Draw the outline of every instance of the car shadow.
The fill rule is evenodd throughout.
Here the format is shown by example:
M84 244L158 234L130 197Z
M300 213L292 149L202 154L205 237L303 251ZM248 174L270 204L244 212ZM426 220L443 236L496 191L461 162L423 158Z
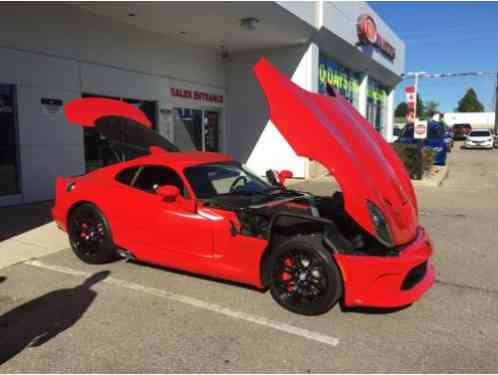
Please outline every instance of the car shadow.
M372 315L383 315L396 313L404 310L411 306L411 304L398 307L388 308L365 307L358 307L360 306L353 307L349 307L345 306L341 303L340 307L342 312L347 313L354 313Z
M156 265L148 263L145 263L135 259L129 259L125 261L135 264L139 266L165 271L176 274L191 277L198 279L206 280L218 283L242 288L253 291L256 291L264 294L269 288L262 289L249 285L228 280L220 279L204 275L202 275L181 270L169 268L164 266Z
M11 310L0 316L0 366L16 356L26 348L40 346L71 327L82 317L97 296L97 292L91 289L95 285L108 277L110 271L102 271L92 275L74 288L61 289L49 292Z

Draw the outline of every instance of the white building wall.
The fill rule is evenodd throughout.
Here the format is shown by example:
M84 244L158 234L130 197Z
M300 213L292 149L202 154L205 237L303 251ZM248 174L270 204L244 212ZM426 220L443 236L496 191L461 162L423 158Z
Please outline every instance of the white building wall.
M468 123L475 127L480 127L493 128L495 120L495 112L470 112L466 113L462 112L458 113L458 112L449 113L444 113L443 118L446 123L450 126L459 123Z
M315 45L307 46L292 47L236 54L231 57L227 70L228 80L227 98L228 98L226 119L227 123L227 153L244 162L259 175L263 175L267 169L291 170L295 177L307 177L307 160L296 155L277 129L269 120L266 100L252 72L252 68L261 56L265 56L280 70L305 89L312 90L315 84L312 75L317 68L318 51ZM316 64L316 69L311 65Z
M0 20L0 83L16 85L19 140L18 150L19 154L18 170L22 194L14 196L0 196L0 205L26 203L52 198L54 191L54 178L59 175L75 175L84 173L84 149L82 128L67 124L62 113L47 116L41 109L41 98L58 98L65 102L80 97L82 92L157 101L159 109L172 109L177 102L170 95L171 82L180 83L208 92L225 94L225 69L220 57L213 51L197 47L190 47L161 35L149 32L83 11L76 7L60 3L41 4L33 3L27 6L11 3L1 5ZM158 126L161 133L171 139L171 113L167 115L157 114Z

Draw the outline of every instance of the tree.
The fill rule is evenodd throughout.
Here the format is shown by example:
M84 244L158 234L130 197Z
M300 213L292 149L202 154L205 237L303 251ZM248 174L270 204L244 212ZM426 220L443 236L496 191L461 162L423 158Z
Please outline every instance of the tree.
M458 103L457 112L484 112L484 106L480 102L477 97L477 95L474 89L470 87Z
M406 115L408 111L408 106L406 102L402 102L400 103L399 103L395 110L395 117L401 118L402 117L404 118Z
M417 93L417 97L416 112L417 118L421 119L425 119L426 115L426 107L424 102L420 96L418 92Z
M426 115L429 117L432 117L435 113L439 112L439 103L435 101L428 101L425 106Z

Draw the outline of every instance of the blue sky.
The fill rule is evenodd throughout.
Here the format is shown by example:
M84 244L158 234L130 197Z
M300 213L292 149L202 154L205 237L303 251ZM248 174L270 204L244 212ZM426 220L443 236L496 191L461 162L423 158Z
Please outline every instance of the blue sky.
M498 71L498 3L472 2L369 2L369 4L404 41L406 49L406 72L421 71L434 73L481 71ZM453 111L460 99L468 88L474 87L480 100L488 111L493 97L496 77L488 76L486 77L474 77L419 80L419 92L424 101L433 100L440 103L439 109L444 112ZM406 80L398 85L396 95L396 104L404 100L404 85L413 84L413 80Z

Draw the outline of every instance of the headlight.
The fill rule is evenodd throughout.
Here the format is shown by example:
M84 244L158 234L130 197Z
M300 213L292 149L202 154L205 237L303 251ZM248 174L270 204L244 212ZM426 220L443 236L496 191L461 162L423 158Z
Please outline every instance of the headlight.
M388 223L386 221L384 216L382 212L376 205L369 201L367 201L367 205L372 222L375 229L377 239L386 246L391 247L392 245L392 239L391 234Z

